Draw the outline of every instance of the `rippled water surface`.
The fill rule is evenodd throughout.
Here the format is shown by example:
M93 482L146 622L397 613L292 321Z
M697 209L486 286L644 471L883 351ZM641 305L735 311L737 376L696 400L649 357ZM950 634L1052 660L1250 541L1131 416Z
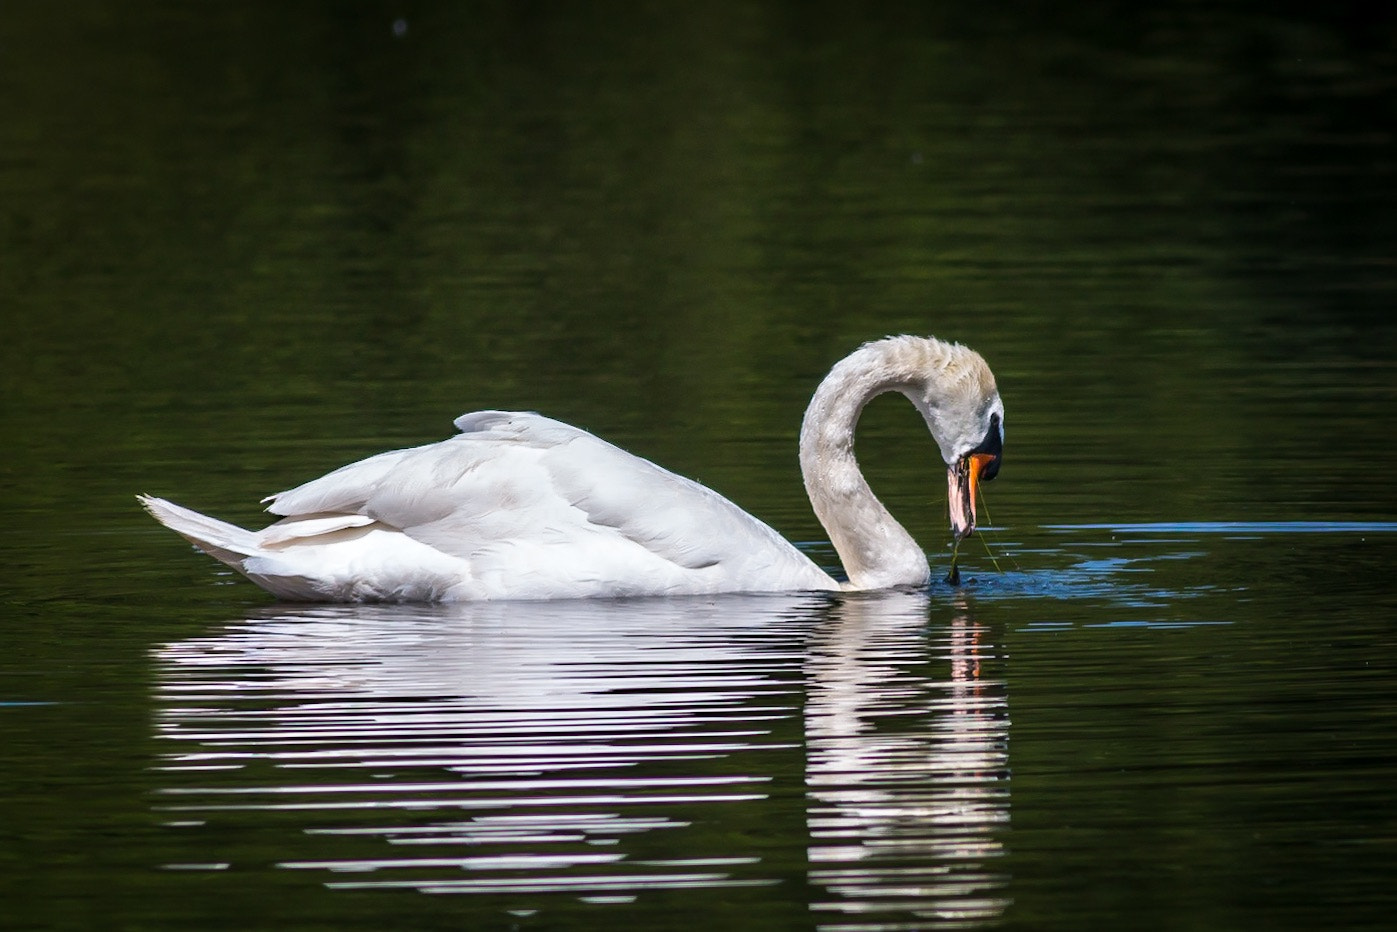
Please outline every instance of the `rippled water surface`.
M208 7L147 1L21 5L0 17L0 635L0 927L22 929L1387 929L1397 908L1397 368L1394 20L1378 8L1168 4L1082 8L768 4L547 8L514 3ZM803 407L823 372L862 341L895 332L933 333L975 346L993 366L1007 410L1005 466L986 492L984 529L961 546L962 583L917 593L445 606L279 605L150 521L133 497L147 491L240 523L259 523L258 499L368 454L444 438L455 415L481 408L539 409L717 488L835 570L838 560L804 500L794 447ZM864 412L857 451L873 486L941 569L950 565L941 464L913 409L892 397Z
M48 883L21 895L22 917L79 925L113 909L130 923L185 927L238 918L234 925L467 925L485 927L699 927L871 929L1087 926L1117 920L1139 927L1307 927L1337 910L1360 926L1380 927L1392 902L1393 804L1391 590L1381 573L1397 551L1397 524L1137 524L992 531L1001 568L979 565L959 589L863 596L811 595L436 606L248 606L239 617L186 622L136 653L140 638L107 639L108 658L87 671L135 673L136 684L57 684L10 674L11 695L60 697L1 709L21 774L12 842L20 871L45 856ZM93 820L54 838L56 801Z
M1006 906L1002 830L1009 820L1008 713L997 645L964 608L942 631L927 630L928 599L909 595L832 602L820 596L465 607L435 610L313 609L260 615L216 633L159 648L158 734L166 741L154 810L201 852L219 825L293 821L272 869L304 872L331 891L410 891L477 896L470 909L525 915L575 912L579 905L633 904L643 915L678 908L715 919L740 909L778 923L852 920L998 916ZM164 864L171 869L225 870L231 862Z

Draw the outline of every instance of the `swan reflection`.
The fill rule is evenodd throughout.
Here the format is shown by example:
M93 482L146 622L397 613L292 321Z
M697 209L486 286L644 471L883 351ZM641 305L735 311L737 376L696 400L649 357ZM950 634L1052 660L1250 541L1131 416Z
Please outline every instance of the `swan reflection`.
M503 908L541 908L562 893L589 903L630 903L650 890L725 889L724 909L747 902L824 922L850 918L936 924L946 915L986 918L1004 905L994 893L1006 880L989 869L1008 810L1003 687L979 677L976 664L991 651L984 631L962 610L949 631L931 623L925 596L800 596L440 606L326 606L271 609L211 633L168 644L157 651L157 733L169 743L158 764L165 780L156 807L184 847L175 868L266 869L306 872L331 889L393 889L480 894ZM263 863L239 863L206 827L282 825L297 825ZM820 895L790 881L805 872Z
M1001 837L1009 816L1007 702L1004 683L983 676L982 662L994 652L987 633L963 605L947 630L928 629L926 605L921 596L898 596L873 601L851 597L834 610L830 622L818 629L810 645L806 710L809 853L811 883L832 894L811 908L857 921L849 928L908 928L897 914L911 914L939 924L977 925L997 918L1009 903L1003 892L1009 878L994 863L1004 853Z

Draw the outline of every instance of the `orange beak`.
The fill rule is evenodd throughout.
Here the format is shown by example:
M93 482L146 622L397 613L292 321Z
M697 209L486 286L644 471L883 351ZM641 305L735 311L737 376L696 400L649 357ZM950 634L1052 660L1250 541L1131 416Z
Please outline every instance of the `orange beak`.
M978 498L978 490L980 479L984 471L995 457L988 454L974 454L969 457L970 462L969 469L969 494L971 505L972 517L974 516L975 504Z
M948 501L952 534L957 543L974 531L976 519L976 500L978 496L980 479L984 471L994 459L991 454L970 454L948 469Z

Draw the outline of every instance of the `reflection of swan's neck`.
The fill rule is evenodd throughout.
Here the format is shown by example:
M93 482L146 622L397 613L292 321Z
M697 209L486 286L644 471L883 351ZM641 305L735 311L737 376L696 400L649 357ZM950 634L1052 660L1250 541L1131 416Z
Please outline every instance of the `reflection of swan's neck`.
M926 584L930 574L925 552L877 499L858 467L854 454L854 432L862 410L871 399L886 392L899 391L908 396L925 416L929 372L941 371L933 356L944 358L946 344L916 338L888 340L868 344L835 366L817 389L807 409L800 434L800 462L806 488L817 517L828 532L848 576L850 590Z

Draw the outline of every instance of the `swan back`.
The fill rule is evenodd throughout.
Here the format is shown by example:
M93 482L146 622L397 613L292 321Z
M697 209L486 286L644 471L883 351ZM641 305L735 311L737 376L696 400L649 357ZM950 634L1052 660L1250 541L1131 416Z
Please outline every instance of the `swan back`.
M581 429L533 413L488 411L464 415L454 422L462 433L439 443L382 454L349 465L296 488L270 497L268 511L292 520L327 514L362 515L458 562L458 580L442 597L449 599L546 598L834 588L835 582L772 529L708 488L629 453Z

